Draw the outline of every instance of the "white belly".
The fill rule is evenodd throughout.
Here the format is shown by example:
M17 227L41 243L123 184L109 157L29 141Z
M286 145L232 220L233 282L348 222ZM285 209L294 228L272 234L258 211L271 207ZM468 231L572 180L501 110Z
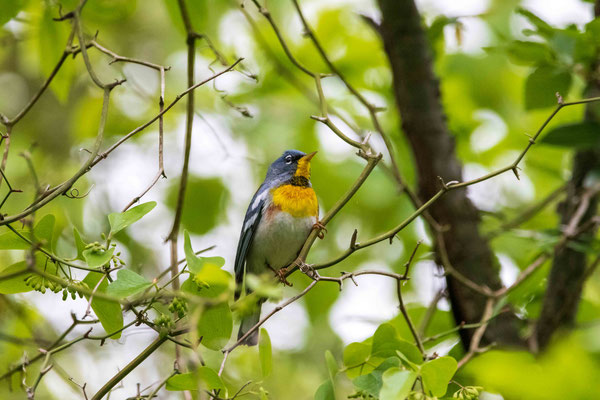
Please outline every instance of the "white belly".
M258 274L264 272L267 265L276 270L286 266L293 262L316 222L316 217L295 218L286 212L279 212L270 218L263 218L259 224L253 240L247 261L247 268L248 272Z

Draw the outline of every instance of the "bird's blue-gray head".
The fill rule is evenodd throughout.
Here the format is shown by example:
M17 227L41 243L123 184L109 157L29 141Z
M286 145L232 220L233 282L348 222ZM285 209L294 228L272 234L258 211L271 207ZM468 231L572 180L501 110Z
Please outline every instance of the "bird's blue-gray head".
M309 154L306 154L297 150L287 150L277 159L270 165L267 174L267 180L272 181L276 181L279 183L288 182L288 183L300 186L310 186L310 162L316 153L316 151Z

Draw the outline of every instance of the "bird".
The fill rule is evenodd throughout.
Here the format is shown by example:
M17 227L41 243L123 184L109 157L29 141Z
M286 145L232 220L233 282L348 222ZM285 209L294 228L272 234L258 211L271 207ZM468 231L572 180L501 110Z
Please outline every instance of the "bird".
M234 268L237 287L236 300L240 294L239 288L244 288L244 281L246 274L260 274L271 269L284 284L291 285L285 278L286 269L296 258L311 231L317 228L322 239L321 230L325 230L323 225L318 221L319 207L317 197L310 180L311 174L311 161L317 152L306 154L297 150L287 150L270 165L264 181L253 196L246 212L238 243ZM251 314L242 317L238 335L238 341L259 322L261 305L264 300L259 300ZM258 328L245 338L241 343L250 346L256 345L258 341ZM245 292L249 294L247 287Z

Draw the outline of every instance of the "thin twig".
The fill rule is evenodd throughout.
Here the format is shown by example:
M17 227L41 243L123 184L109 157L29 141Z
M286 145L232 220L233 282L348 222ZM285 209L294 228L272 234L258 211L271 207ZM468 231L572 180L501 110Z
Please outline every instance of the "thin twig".
M7 216L2 220L0 220L0 226L19 220L29 215L36 210L44 206L66 191L82 176L98 163L104 159L118 147L133 136L149 126L172 108L180 100L194 90L221 75L232 70L243 59L238 59L234 64L222 71L190 87L176 97L162 112L158 114L149 121L130 132L116 143L102 153L99 153L99 147L104 137L99 135L90 156L87 161L76 174L66 181L47 191L47 195L43 197L36 203L29 206L26 210L11 216ZM101 117L101 121L100 128L103 135L105 118ZM104 103L108 108L108 102Z
M161 381L151 393L150 392L148 396L145 397L148 399L152 399L158 392L167 382L170 378L180 373L179 372L179 371L175 369L171 374Z
M158 170L155 176L148 186L137 196L133 199L124 207L123 211L126 211L130 207L137 202L147 193L148 193L161 177L166 178L164 167L163 153L164 153L163 147L164 127L164 118L162 114L159 118L158 147ZM165 80L165 68L159 65L160 86L159 109L159 113L164 112L164 102Z
M481 326L477 328L473 334L470 344L469 350L458 363L458 370L473 357L476 353L480 352L479 345L487 327L490 319L492 316L495 300L490 298L487 298L483 314L480 322Z
M389 137L384 131L377 116L377 112L381 111L381 108L373 105L352 85L330 59L317 37L314 31L308 23L301 9L297 0L292 0L294 5L303 25L305 31L317 50L321 57L328 67L343 83L350 92L368 111L375 129L383 139L389 154L392 166L391 170L395 178L402 188L406 186L400 174L398 165L392 143Z
M415 328L404 304L402 294L402 290L403 280L397 278L396 283L396 288L399 305L400 310L406 322L417 345L417 346L423 357L425 357L425 351L419 334ZM419 247L422 242L418 241L405 266L405 271L402 277L404 280L408 279L408 274L410 266L416 254Z
M490 232L486 235L488 239L493 239L502 233L510 230L516 228L536 215L550 204L556 200L565 192L567 185L565 184L556 189L536 203L528 207L513 218L501 224L501 226L495 230Z
M420 337L424 337L428 326L432 319L437 309L438 302L445 296L445 290L441 288L435 295L428 307L423 318L419 324L418 333Z

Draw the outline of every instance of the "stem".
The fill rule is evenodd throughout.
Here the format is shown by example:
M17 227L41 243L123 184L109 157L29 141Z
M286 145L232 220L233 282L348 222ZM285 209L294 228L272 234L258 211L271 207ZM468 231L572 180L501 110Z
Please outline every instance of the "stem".
M425 354L425 351L419 335L416 330L405 307L402 297L401 289L402 281L397 279L397 294L399 302L399 307L401 311L415 341L419 350L424 358Z
M128 364L112 378L93 396L91 400L99 400L103 397L115 386L149 356L155 351L167 340L167 336L165 334L164 336L160 336L153 342L134 359Z

